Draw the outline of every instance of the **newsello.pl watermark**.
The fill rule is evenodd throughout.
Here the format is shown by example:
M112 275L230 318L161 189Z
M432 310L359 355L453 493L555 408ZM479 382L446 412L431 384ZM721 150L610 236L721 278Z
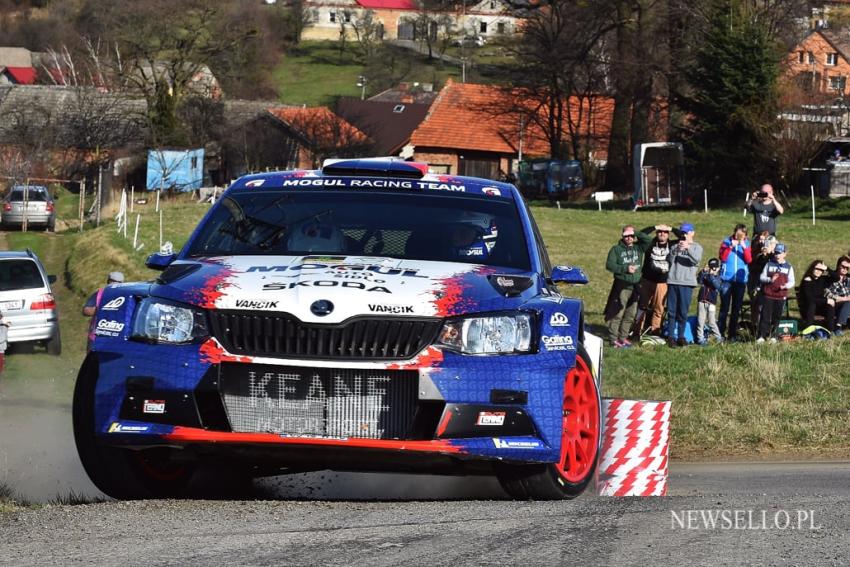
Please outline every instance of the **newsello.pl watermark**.
M823 527L815 521L815 510L775 510L719 509L689 509L685 510L671 510L671 529L678 530L818 530Z

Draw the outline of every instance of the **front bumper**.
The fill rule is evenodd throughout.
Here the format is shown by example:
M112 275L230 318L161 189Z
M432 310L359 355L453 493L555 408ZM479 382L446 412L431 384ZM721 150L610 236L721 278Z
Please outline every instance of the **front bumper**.
M481 461L554 462L559 458L563 418L562 401L564 376L573 363L561 353L492 357L462 356L429 348L411 361L392 363L276 360L229 356L211 339L203 345L165 346L101 337L90 356L95 358L99 376L96 394L96 426L101 442L115 446L140 448L161 445L224 456L238 455L305 470L316 467L343 470L414 470L437 472L475 468ZM414 408L403 434L387 438L370 437L368 419L363 419L364 437L345 430L329 435L265 432L259 427L234 431L234 417L225 406L222 382L223 371L234 365L256 365L259 370L278 368L319 373L334 370L416 377ZM269 401L268 390L257 397L262 403L281 404L283 399Z

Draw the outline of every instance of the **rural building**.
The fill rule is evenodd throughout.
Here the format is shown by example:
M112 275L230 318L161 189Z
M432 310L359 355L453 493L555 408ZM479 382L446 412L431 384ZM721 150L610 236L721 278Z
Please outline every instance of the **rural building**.
M844 97L848 92L848 77L850 77L850 30L837 30L817 29L812 31L791 50L787 58L786 77L792 80L803 92L813 95L822 95L833 98Z

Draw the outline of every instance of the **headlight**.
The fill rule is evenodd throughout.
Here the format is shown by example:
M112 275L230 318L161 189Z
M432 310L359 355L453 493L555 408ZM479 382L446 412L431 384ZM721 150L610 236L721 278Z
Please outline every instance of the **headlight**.
M147 298L141 302L135 317L133 328L133 337L159 342L170 343L187 343L208 336L205 314L201 310L189 307L185 307L160 301L152 298Z
M529 312L516 314L461 318L447 321L442 329L438 343L453 350L466 354L503 354L526 353L531 351L532 339L532 316Z

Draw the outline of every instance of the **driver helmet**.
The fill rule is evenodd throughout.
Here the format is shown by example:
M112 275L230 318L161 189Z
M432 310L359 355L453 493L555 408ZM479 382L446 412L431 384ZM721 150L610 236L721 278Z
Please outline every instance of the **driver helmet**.
M460 211L456 219L450 226L449 236L450 240L450 246L455 257L470 260L482 260L487 258L495 245L498 234L495 218L491 215L484 213L472 211Z
M344 253L345 242L344 235L333 224L314 219L310 219L298 225L291 233L287 242L288 250L307 253Z

